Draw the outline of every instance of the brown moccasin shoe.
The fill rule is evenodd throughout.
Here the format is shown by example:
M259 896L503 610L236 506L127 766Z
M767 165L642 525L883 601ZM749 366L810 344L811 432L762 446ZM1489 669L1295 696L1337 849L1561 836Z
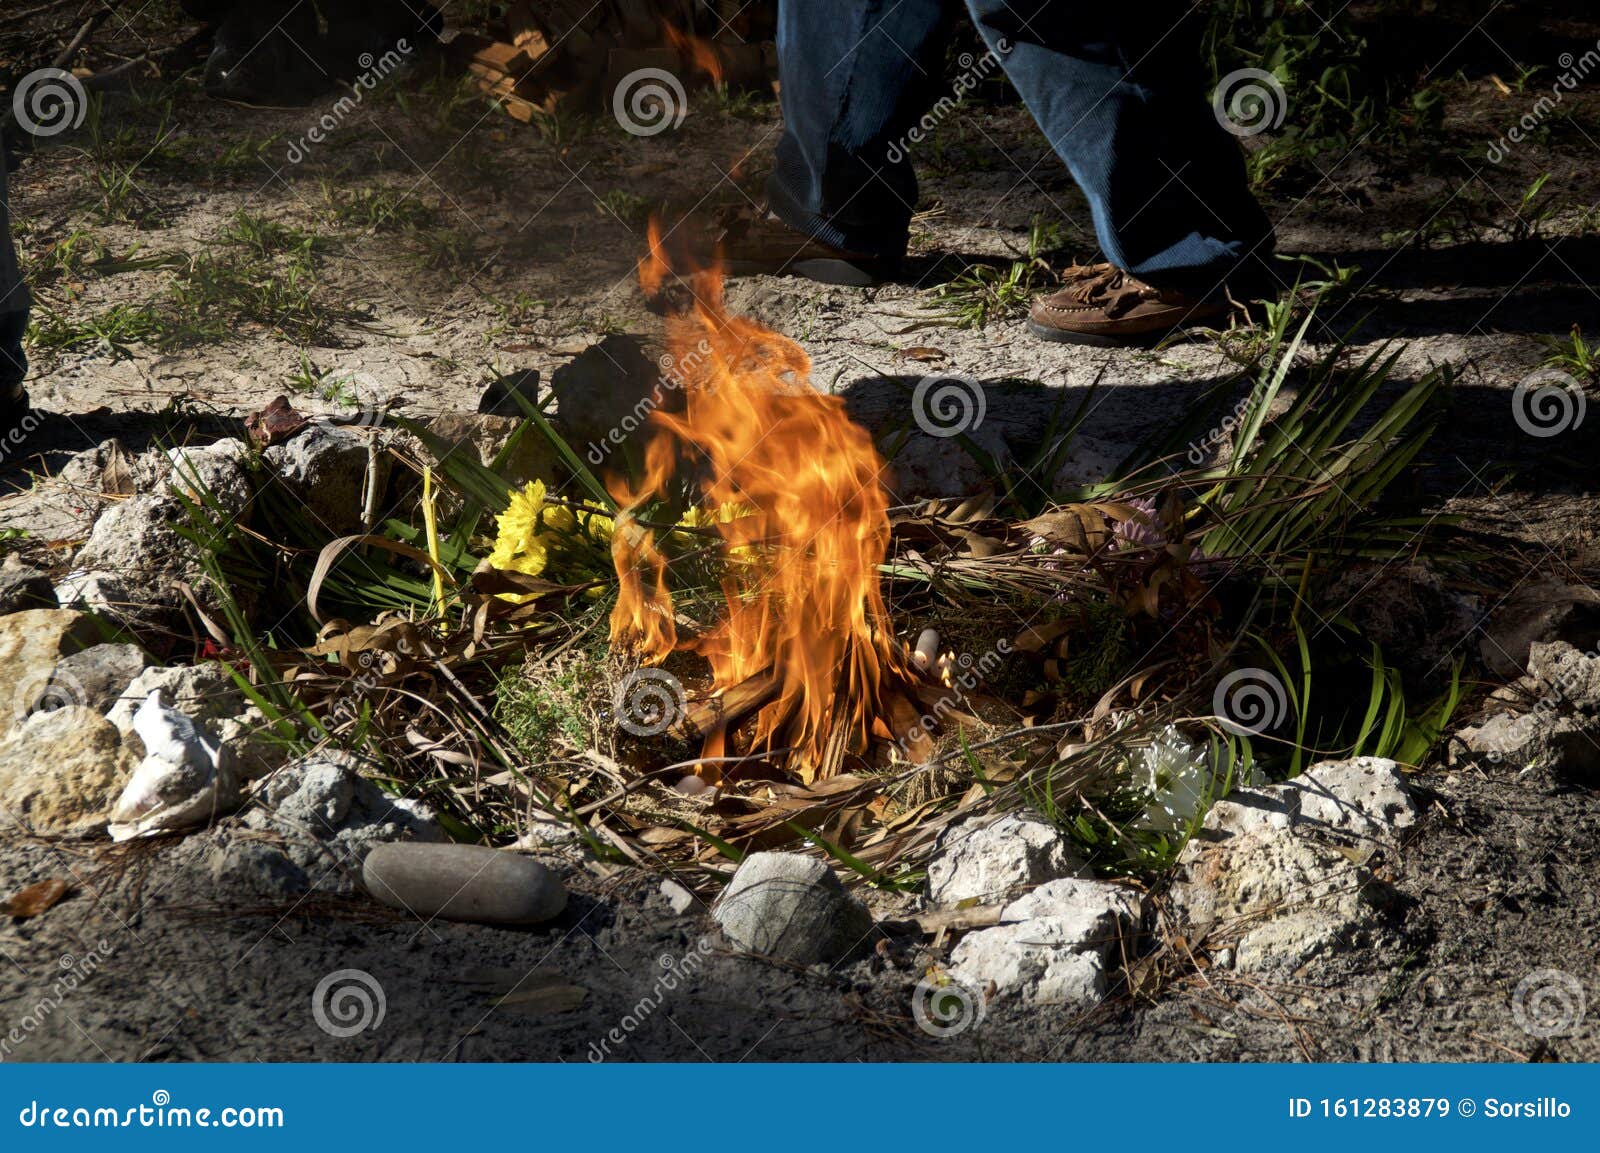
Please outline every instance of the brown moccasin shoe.
M1064 287L1034 300L1030 308L1028 327L1035 335L1050 341L1105 346L1155 343L1179 327L1212 324L1227 317L1228 307L1224 302L1206 300L1174 290L1162 290L1108 264L1072 267L1063 275Z

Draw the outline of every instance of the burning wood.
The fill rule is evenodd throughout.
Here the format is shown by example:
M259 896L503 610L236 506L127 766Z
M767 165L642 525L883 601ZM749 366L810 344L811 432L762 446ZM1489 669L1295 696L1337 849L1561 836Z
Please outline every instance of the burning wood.
M621 0L611 3L570 2L566 0L516 0L507 10L498 38L463 32L450 45L456 64L474 77L483 91L499 100L507 113L526 124L538 113L552 113L570 103L608 103L617 87L642 70L670 72L683 82L701 75L717 86L762 87L777 79L776 45L753 36L757 29L716 19L717 35L706 39L694 34L696 10L688 0Z
M656 412L651 419L658 430L645 448L644 476L635 487L613 478L612 491L626 512L613 539L613 556L622 589L611 619L612 643L634 647L648 663L659 663L675 651L692 651L707 659L716 691L746 697L761 677L771 677L773 698L758 713L752 747L794 746L796 766L806 780L836 772L845 751L864 751L875 727L901 736L917 718L904 687L918 679L893 631L878 579L891 537L883 462L868 433L847 416L842 399L817 392L809 383L810 360L796 344L752 320L727 313L718 269L696 270L681 278L662 253L658 226L652 224L650 255L641 267L641 282L650 293L672 278L686 285L694 303L668 323L668 352L684 375L684 407L680 413ZM666 561L655 534L630 516L655 501L670 499L681 474L693 476L697 499L722 541L724 621L700 636L681 637L675 624ZM707 739L708 755L721 752L722 728L707 729L701 716L694 726Z

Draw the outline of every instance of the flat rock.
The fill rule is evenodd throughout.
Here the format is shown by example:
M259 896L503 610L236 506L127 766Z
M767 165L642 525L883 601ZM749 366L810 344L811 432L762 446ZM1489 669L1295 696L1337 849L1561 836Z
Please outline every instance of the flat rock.
M796 854L762 852L748 854L713 907L713 916L729 940L742 950L805 965L837 962L861 946L872 929L872 918L866 907L849 895L831 868L820 860Z
M362 877L367 891L378 901L421 917L504 925L529 925L545 922L561 914L568 898L561 880L546 867L521 855L481 846L454 844L384 844L374 847L363 864Z
M40 835L85 836L102 832L107 824L108 810L133 764L114 726L92 709L73 705L30 715L0 739L0 832L29 831Z
M1024 813L1008 813L998 818L966 822L942 832L928 869L928 899L933 906L951 906L967 900L994 902L1047 882L1086 870L1085 862L1065 835L1045 819Z
M953 950L950 961L951 972L974 990L993 989L997 997L1013 997L1027 1004L1067 1004L1084 1007L1100 1003L1107 995L1124 951L1132 955L1132 936L1141 921L1142 905L1138 892L1123 886L1095 880L1063 878L1048 883L1002 909L1002 925L966 934Z

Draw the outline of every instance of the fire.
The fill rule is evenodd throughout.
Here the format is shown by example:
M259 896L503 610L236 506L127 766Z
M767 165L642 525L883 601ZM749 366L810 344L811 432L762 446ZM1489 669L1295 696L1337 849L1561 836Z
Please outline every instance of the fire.
M666 37L672 47L696 69L707 74L715 85L719 87L724 83L724 72L723 61L712 43L684 32L668 21L663 21L662 26Z
M719 268L689 272L692 308L668 321L667 348L685 389L682 412L652 414L656 431L646 447L643 479L635 490L614 479L611 490L625 510L613 539L613 556L622 589L610 622L613 643L635 647L647 663L659 663L675 650L694 651L708 660L718 693L770 670L776 694L757 716L755 747L793 746L804 779L837 769L832 742L861 751L887 707L886 688L913 675L892 630L877 576L889 544L888 498L881 481L886 466L866 431L848 418L842 398L820 394L809 385L810 359L798 345L750 319L727 314ZM682 638L675 626L666 566L654 532L631 518L643 505L668 495L682 464L695 479L703 520L716 529L724 559L725 618L706 634ZM658 225L651 223L649 256L641 265L641 282L648 291L675 274L662 252Z

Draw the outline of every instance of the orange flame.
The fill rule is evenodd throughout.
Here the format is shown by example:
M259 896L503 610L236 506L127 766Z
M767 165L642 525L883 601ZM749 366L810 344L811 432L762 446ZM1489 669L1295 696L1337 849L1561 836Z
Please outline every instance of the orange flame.
M724 82L724 67L722 59L712 43L680 30L670 22L663 20L663 29L668 40L681 57L686 57L693 67L709 75L714 85L720 87Z
M613 556L622 589L610 622L613 642L633 646L652 664L678 649L698 652L708 660L718 692L770 669L777 680L777 696L757 715L756 747L796 746L796 763L806 780L829 769L825 747L837 732L852 751L864 749L889 676L911 676L890 624L877 573L889 545L888 499L881 480L886 466L866 431L848 418L842 398L820 394L809 385L810 359L798 345L750 319L726 313L719 268L691 272L686 281L694 306L668 322L667 343L672 373L683 383L685 403L680 413L655 412L650 419L658 430L646 446L643 480L635 491L615 480L611 490L625 510L613 539ZM725 562L722 589L727 617L708 634L684 640L677 635L664 558L654 534L630 516L641 504L668 496L681 459L691 463L704 516L720 537ZM658 224L651 222L649 255L639 271L646 289L675 274L662 252Z

